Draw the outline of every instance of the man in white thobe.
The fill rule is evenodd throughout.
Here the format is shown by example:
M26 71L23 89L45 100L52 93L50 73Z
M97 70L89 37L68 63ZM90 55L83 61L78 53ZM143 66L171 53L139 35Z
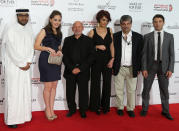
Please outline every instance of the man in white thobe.
M30 65L31 65L34 53L33 44L34 43L33 34L32 30L31 25L29 22L29 13L28 15L29 10L27 9L17 9L16 11L17 17L16 15L17 20L6 29L3 35L4 35L2 43L2 62L4 70L5 80L5 114L4 116L5 120L5 124L6 124L11 128L17 128L17 124L21 124L27 121L30 121L32 117L31 112L31 76Z

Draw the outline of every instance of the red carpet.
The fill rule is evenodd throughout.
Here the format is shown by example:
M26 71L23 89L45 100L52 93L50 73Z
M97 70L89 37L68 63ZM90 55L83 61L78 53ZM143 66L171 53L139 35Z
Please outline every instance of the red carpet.
M174 118L174 122L167 119L161 115L161 106L159 105L150 106L148 114L146 117L142 117L139 115L141 108L141 106L136 107L136 108L135 112L136 116L135 118L129 118L126 112L125 113L123 117L121 117L116 114L116 109L111 107L111 111L107 114L106 115L102 114L99 116L92 112L87 112L87 118L83 119L79 116L79 112L78 112L73 116L70 119L65 116L67 111L56 111L56 114L58 114L59 118L53 121L49 122L45 117L43 112L33 112L33 117L32 121L18 126L17 131L179 131L179 104L171 104L170 106L170 110L171 114ZM0 131L5 131L12 130L14 129L9 129L4 123L3 119L3 115L1 113L0 118Z

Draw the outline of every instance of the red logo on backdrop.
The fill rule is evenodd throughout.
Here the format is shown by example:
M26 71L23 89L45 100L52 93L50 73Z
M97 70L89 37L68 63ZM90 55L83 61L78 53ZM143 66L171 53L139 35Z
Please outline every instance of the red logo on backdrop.
M50 0L50 6L54 6L55 2L55 0Z
M173 7L170 3L169 8L170 13L173 9Z
M173 6L171 4L167 5L169 4L154 4L154 10L157 11L166 11L171 12L173 10Z

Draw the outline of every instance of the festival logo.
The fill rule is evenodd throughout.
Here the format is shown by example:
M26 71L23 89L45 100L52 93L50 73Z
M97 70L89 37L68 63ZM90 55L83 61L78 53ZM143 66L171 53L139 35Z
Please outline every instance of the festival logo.
M68 2L68 7L69 5L68 10L69 11L74 11L72 12L76 11L80 11L80 12L84 11L84 6L85 4L83 0L70 0L72 1Z
M132 12L142 12L143 10L143 3L141 2L130 2L129 5L129 11Z
M31 0L31 5L36 6L50 6L50 7L54 6L55 2L55 0Z
M32 79L32 84L43 84L40 82L40 78L32 78L31 81Z
M104 3L97 6L99 8L97 9L105 10L109 9L110 10L115 10L116 8L116 6L113 2L112 4L112 0L103 0L102 2ZM114 1L115 0L113 0L113 1Z

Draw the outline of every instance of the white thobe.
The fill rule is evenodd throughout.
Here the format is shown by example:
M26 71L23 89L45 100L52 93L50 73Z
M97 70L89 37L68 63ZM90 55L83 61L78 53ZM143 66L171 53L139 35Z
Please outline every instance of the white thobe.
M30 31L28 26L23 26L17 23L13 25L6 31L5 37L3 40L3 44L5 44L5 50L3 56L4 56L5 76L5 122L7 125L20 124L31 120L32 115L31 114L31 71L30 69L26 71L21 70L19 67L25 67L29 61L29 63L31 63L33 58L34 52L33 45L34 41L32 33L32 31Z

